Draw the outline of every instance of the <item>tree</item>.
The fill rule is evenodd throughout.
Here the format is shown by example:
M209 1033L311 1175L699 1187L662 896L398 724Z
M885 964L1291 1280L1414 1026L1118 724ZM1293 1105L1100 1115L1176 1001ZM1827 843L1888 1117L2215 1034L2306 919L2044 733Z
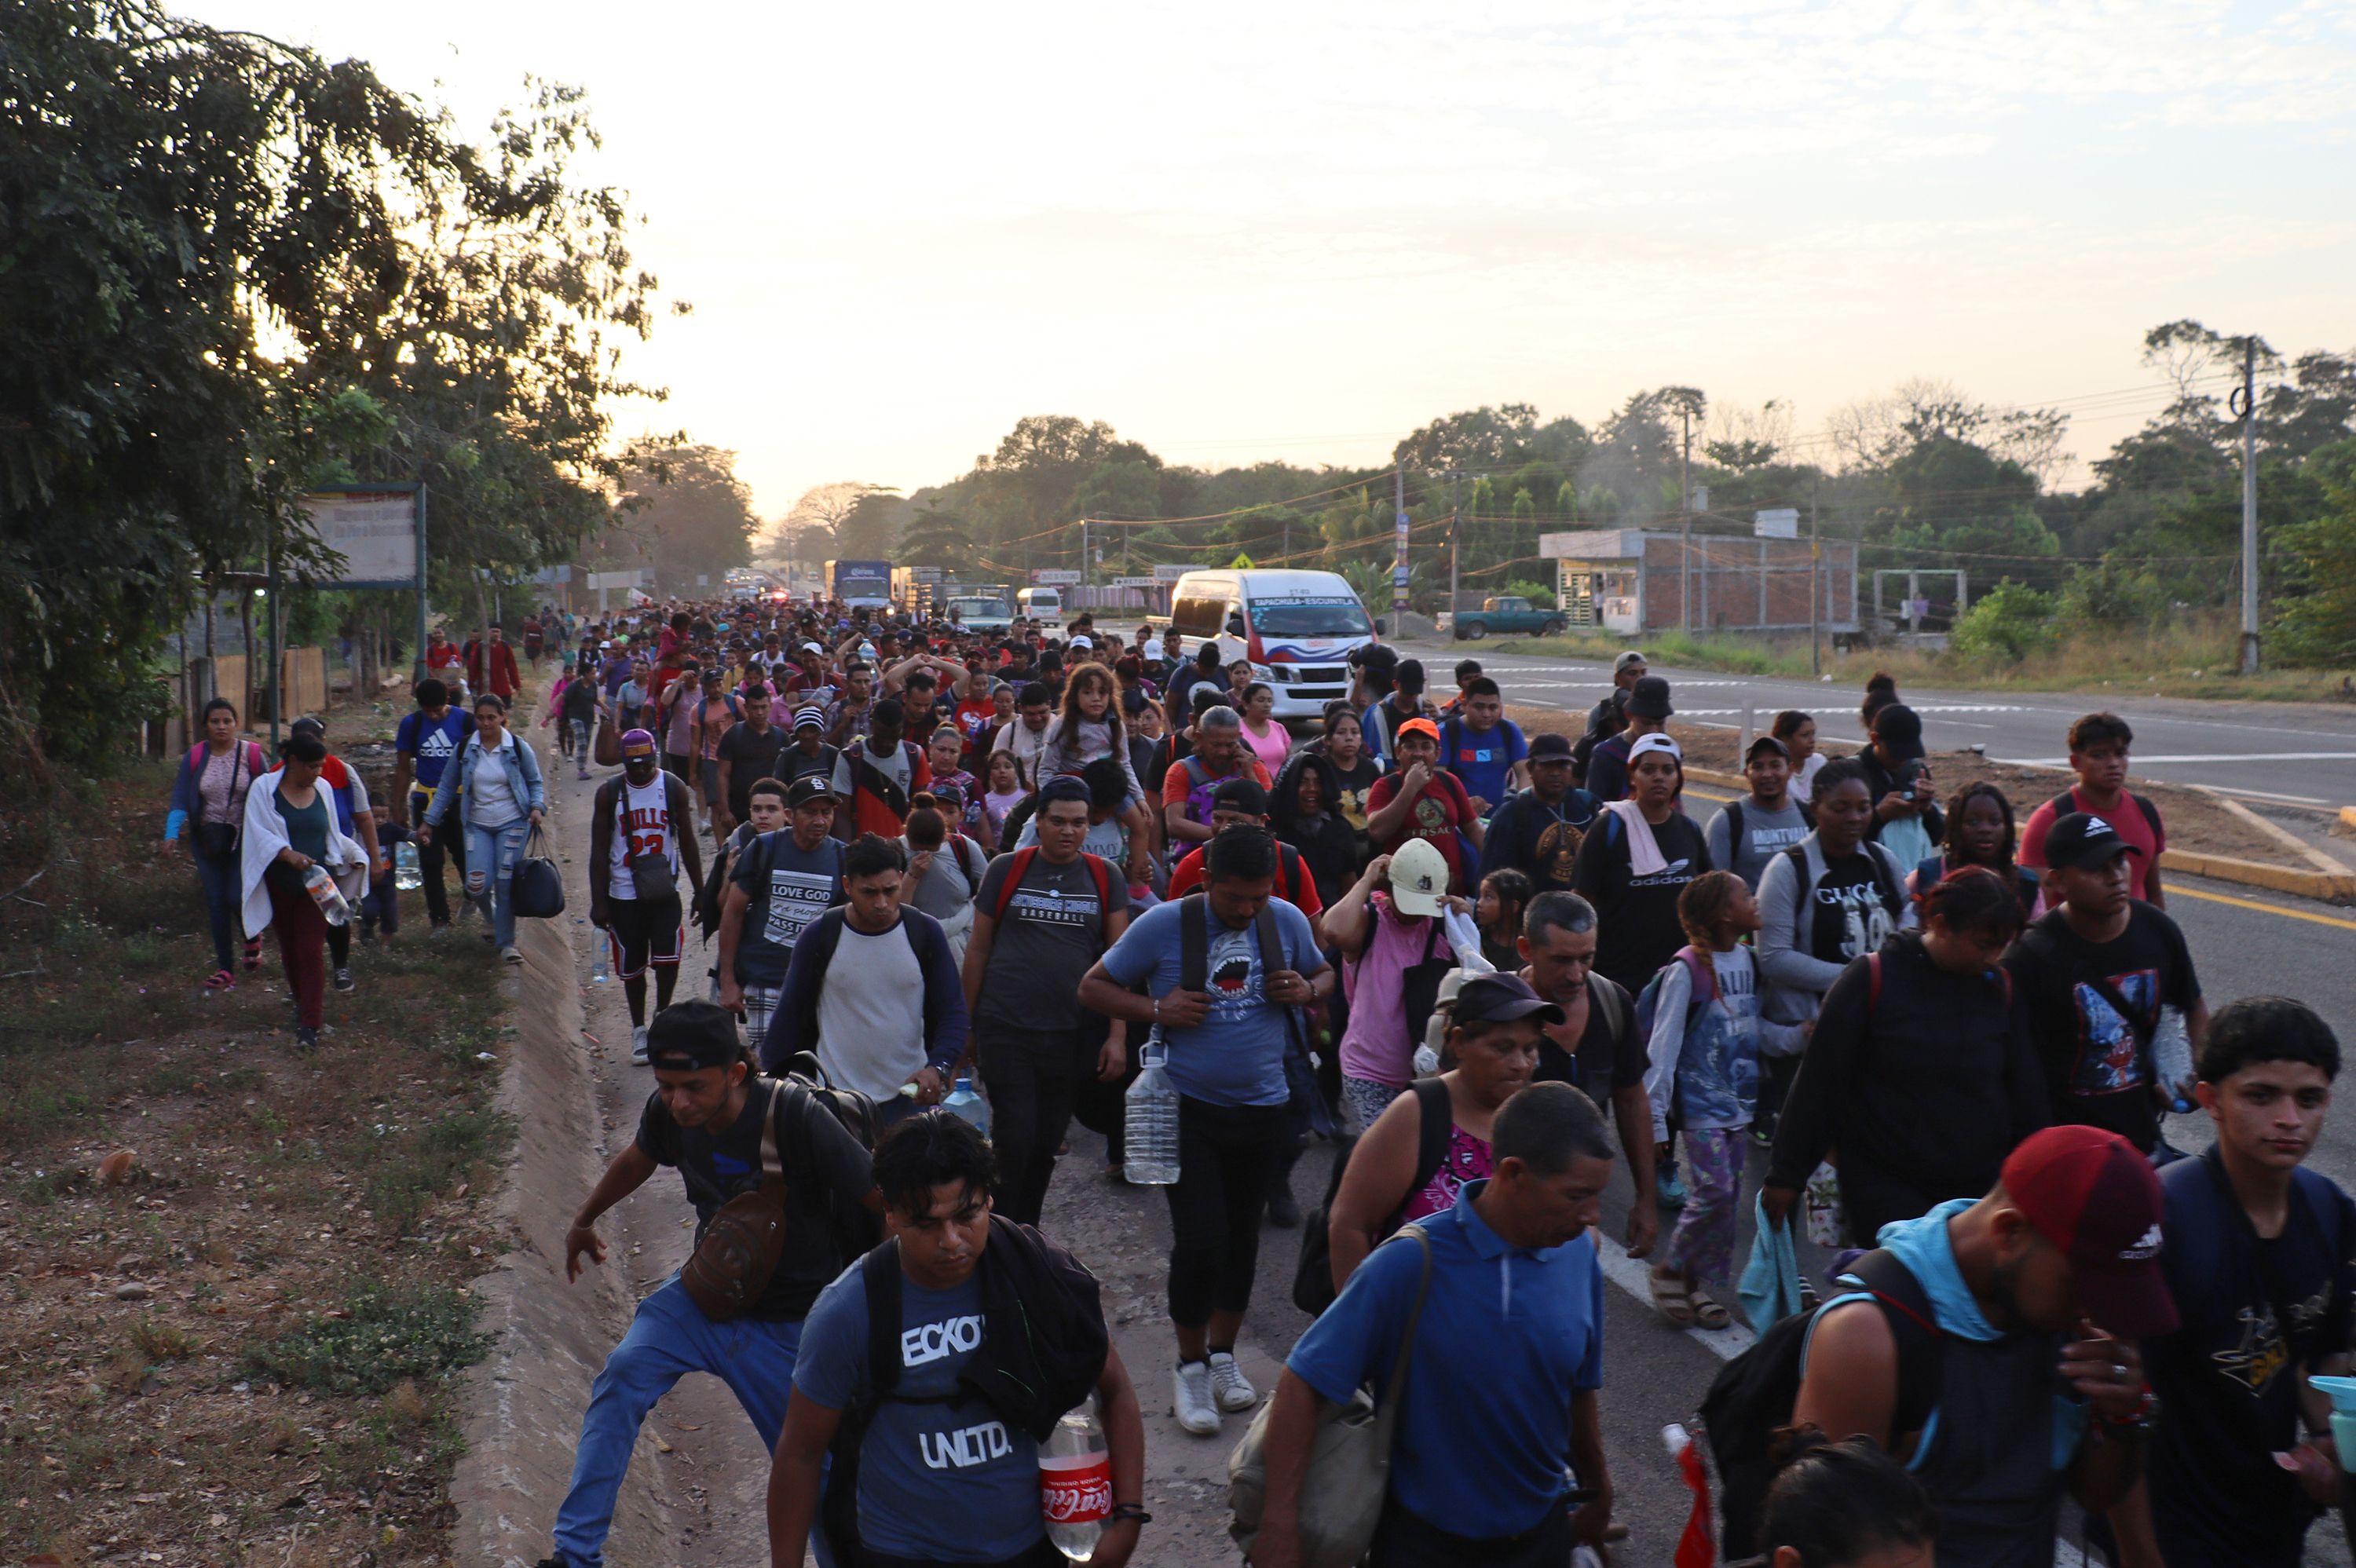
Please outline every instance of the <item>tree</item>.
M1429 471L1502 466L1520 455L1537 432L1537 412L1531 404L1509 403L1494 407L1489 405L1445 416L1410 433L1394 447L1394 462L1410 468Z
M894 488L856 481L838 481L814 486L805 491L774 527L766 552L790 560L815 562L829 559L871 559L843 546L843 530L868 496L893 494Z
M917 511L897 542L892 558L896 564L967 572L972 569L975 549L961 517L928 507Z
M699 576L718 581L728 570L750 563L750 538L759 524L751 508L749 487L734 474L734 453L699 444L643 452L622 477L623 528L649 539L659 590L669 593L693 588Z
M1001 440L994 453L979 457L968 479L988 525L983 536L995 545L1017 547L1025 559L1066 560L1077 549L1076 529L1069 539L1060 537L1059 530L1080 515L1076 504L1081 487L1104 465L1139 464L1157 473L1163 467L1162 460L1138 442L1121 440L1106 421L1087 422L1072 416L1025 416Z

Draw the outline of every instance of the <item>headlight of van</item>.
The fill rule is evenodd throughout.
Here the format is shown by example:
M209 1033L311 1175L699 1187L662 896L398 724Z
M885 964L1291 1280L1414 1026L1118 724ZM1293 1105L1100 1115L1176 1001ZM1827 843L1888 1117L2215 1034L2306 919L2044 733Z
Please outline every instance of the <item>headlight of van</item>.
M1249 666L1254 678L1273 683L1280 678L1275 669L1269 666L1259 664L1253 664Z

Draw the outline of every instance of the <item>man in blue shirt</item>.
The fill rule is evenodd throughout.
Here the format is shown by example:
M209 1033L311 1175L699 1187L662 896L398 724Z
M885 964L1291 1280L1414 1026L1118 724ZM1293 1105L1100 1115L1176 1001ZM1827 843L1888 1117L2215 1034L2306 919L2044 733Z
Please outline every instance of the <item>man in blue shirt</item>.
M1389 1489L1370 1560L1375 1568L1434 1568L1473 1561L1504 1568L1560 1568L1579 1541L1601 1548L1612 1504L1596 1403L1602 1367L1603 1284L1591 1229L1612 1169L1612 1148L1593 1103L1569 1085L1547 1081L1519 1091L1494 1115L1492 1178L1465 1185L1453 1208L1416 1222L1429 1243L1429 1287L1423 1246L1408 1232L1378 1247L1294 1348L1275 1394L1266 1435L1267 1488L1261 1531L1248 1551L1255 1568L1296 1568L1302 1559L1295 1528L1298 1499L1314 1435L1318 1398L1342 1403L1371 1381L1380 1401L1399 1397L1387 1383L1414 1316L1405 1403L1394 1435ZM1513 976L1469 981L1458 997L1459 1019L1469 1002L1483 1018L1520 1017L1549 1007Z
M392 803L407 802L407 818L412 827L422 825L447 765L455 757L475 727L472 715L452 702L444 682L428 677L414 688L415 710L402 719L397 730ZM464 834L435 835L418 850L423 884L433 930L447 928L452 918L442 874L445 855L463 880L466 873Z
M1082 979L1079 1002L1107 1018L1151 1026L1179 1101L1179 1180L1166 1188L1173 1233L1166 1294L1179 1349L1173 1401L1182 1427L1195 1435L1216 1435L1222 1413L1249 1410L1258 1398L1232 1355L1254 1284L1260 1222L1269 1185L1294 1139L1286 1061L1301 1009L1332 994L1334 978L1301 912L1272 894L1280 861L1276 842L1263 827L1239 824L1216 835L1205 853L1205 891L1145 912ZM1143 980L1147 995L1129 989Z
M1528 748L1517 725L1503 717L1502 696L1494 680L1477 675L1463 686L1462 716L1446 719L1440 725L1442 765L1456 775L1472 799L1474 811L1484 817L1514 790L1529 785Z

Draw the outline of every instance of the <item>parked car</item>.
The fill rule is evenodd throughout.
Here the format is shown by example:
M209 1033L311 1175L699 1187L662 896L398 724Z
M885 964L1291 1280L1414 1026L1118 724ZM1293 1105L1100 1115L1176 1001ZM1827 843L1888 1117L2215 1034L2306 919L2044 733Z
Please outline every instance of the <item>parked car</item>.
M1558 611L1534 607L1526 598L1515 595L1486 598L1480 609L1455 613L1442 613L1435 621L1440 631L1459 640L1482 640L1492 634L1556 635L1567 630L1568 622Z

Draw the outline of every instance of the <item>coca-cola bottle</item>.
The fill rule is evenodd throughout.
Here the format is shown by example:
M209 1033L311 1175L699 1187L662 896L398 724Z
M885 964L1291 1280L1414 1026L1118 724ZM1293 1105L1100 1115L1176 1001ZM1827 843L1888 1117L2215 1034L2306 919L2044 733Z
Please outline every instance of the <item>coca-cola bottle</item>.
M1086 1403L1065 1414L1040 1450L1043 1509L1048 1539L1067 1558L1077 1563L1091 1557L1112 1506L1108 1445L1091 1404Z

